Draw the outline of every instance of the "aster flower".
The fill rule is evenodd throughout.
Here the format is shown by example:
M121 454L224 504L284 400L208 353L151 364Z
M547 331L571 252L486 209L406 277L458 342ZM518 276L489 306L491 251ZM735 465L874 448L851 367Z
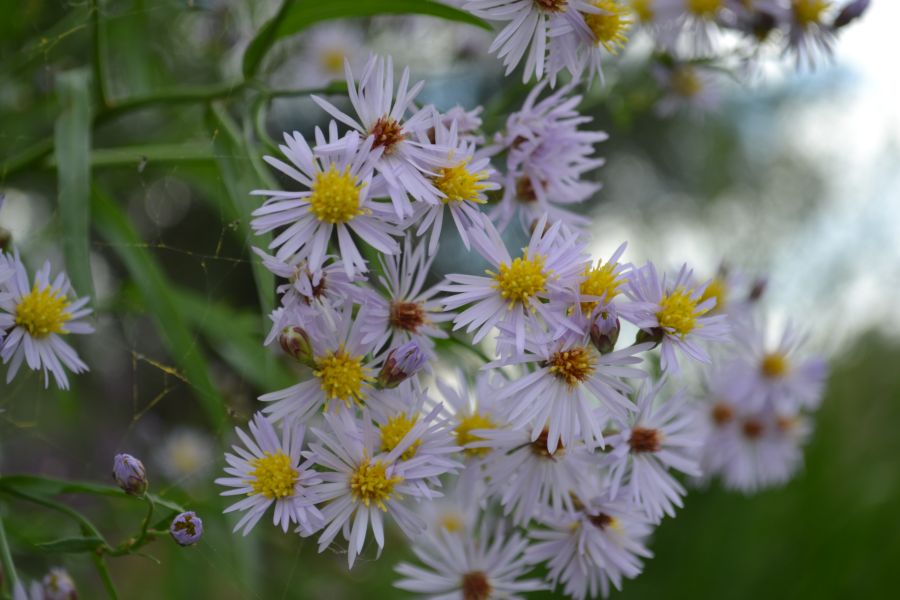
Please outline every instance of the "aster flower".
M301 458L305 430L303 426L292 422L285 422L281 424L282 434L280 440L272 423L262 413L256 413L248 425L252 438L239 428L234 428L244 447L232 445L233 452L224 455L229 466L224 469L229 476L216 479L216 484L231 488L220 494L224 496L246 496L226 509L225 513L238 511L245 512L235 526L234 531L242 530L246 536L274 503L273 523L286 532L291 523L296 523L302 531L309 533L321 527L322 515L315 506L318 501L315 490L322 480L312 468L312 462Z
M668 118L680 110L689 110L698 115L714 111L719 105L721 101L721 94L716 84L716 76L715 71L688 63L671 64L656 66L653 71L655 77L662 87L664 95L656 104L655 109L657 115Z
M343 22L328 22L314 26L301 38L304 50L292 74L299 81L292 81L291 84L306 87L322 86L343 77L345 61L356 67L362 64L366 57L364 38L361 29Z
M440 323L452 320L454 314L444 311L439 300L434 298L441 286L434 286L423 290L434 256L427 256L425 243L414 244L408 235L398 256L379 257L383 274L378 277L382 294L373 293L368 301L367 318L361 325L364 336L361 343L371 346L376 351L386 346L393 346L414 340L430 355L434 354L434 338L445 338L449 335L440 328Z
M339 140L336 125L332 120L329 130L329 141L339 145L340 150L325 156L311 149L302 135L296 132L292 135L285 133L285 144L278 147L292 164L288 164L274 157L265 157L266 162L305 187L306 191L257 190L251 193L269 197L264 205L253 212L252 227L255 233L260 234L284 227L268 247L277 249L275 259L286 263L292 256L305 260L311 270L318 270L324 263L332 233L336 232L340 254L348 278L367 270L366 263L351 236L351 231L380 252L391 255L399 250L397 243L391 236L400 233L390 220L392 212L388 205L370 200L375 164L382 150L373 148L373 139L360 140L359 133L351 132ZM327 141L318 127L315 134L318 145Z
M409 88L409 69L405 68L394 94L394 71L392 59L372 55L367 63L357 85L348 62L345 67L350 101L358 118L353 118L318 96L310 96L317 104L337 120L347 125L365 139L363 154L368 154L367 159L382 176L398 218L408 216L413 212L409 196L416 200L437 204L442 195L429 180L428 174L442 165L442 149L429 143L426 132L433 126L435 109L429 106L418 110L407 118L407 113L414 110L414 100L423 85L421 81ZM316 149L326 153L343 151L345 143L332 141L321 145Z
M481 459L490 453L491 447L473 447L472 444L485 439L473 433L474 430L488 430L502 427L506 424L502 416L502 407L496 393L497 387L491 384L492 374L481 370L476 376L474 388L468 384L464 371L459 370L455 375L455 386L444 380L438 378L435 383L443 398L449 406L453 432L457 445L464 448L463 452L465 459L476 460ZM467 471L474 471L478 469L467 469Z
M69 334L88 334L93 332L93 327L82 320L93 311L86 307L89 297L77 298L66 275L62 272L52 279L50 263L46 262L35 274L33 284L29 284L27 272L16 251L12 257L0 253L0 271L13 272L0 289L0 331L7 330L7 336L0 349L0 358L9 365L6 382L12 381L24 361L30 370L43 370L45 387L49 386L49 377L51 373L59 389L69 389L67 370L77 374L89 369L63 337Z
M388 453L381 451L381 434L368 418L357 419L347 411L324 414L328 429L312 429L320 442L311 444L312 456L316 463L327 470L319 473L324 482L316 487L320 500L327 503L323 510L326 525L318 540L320 552L329 546L340 532L348 543L348 563L351 568L363 547L370 525L380 552L384 544L384 515L390 516L407 536L412 537L424 530L424 523L408 506L409 497L439 497L440 493L429 488L429 480L440 474L430 460L414 457L408 460L402 458L433 424L437 409L417 420Z
M331 256L325 256L323 264L313 270L309 262L295 255L284 260L280 260L253 246L252 249L262 261L267 270L288 281L276 287L277 293L281 295L281 306L289 306L298 301L308 306L317 301L325 302L333 306L340 306L347 302L362 304L370 299L371 290L361 285L366 279L362 276L355 273L348 275L344 262Z
M28 587L20 581L16 581L13 587L12 594L13 600L45 600L44 591L41 584L36 581L32 581Z
M826 20L829 15L832 4L831 0L790 0L788 8L782 10L782 20L788 24L788 31L786 51L794 55L798 66L806 65L811 69L815 67L818 56L830 57L833 50L834 38L834 32Z
M543 527L529 532L533 542L526 552L526 559L533 564L546 563L549 581L554 585L562 582L565 594L579 600L589 597L596 598L600 593L605 599L609 594L611 585L620 591L623 579L636 577L643 569L643 559L653 557L644 544L652 529L645 516L625 503L596 499L578 508L577 512L547 512L538 520Z
M566 294L583 270L586 259L584 247L575 234L558 222L548 227L546 217L539 221L526 248L513 260L496 230L485 217L483 230L474 230L470 233L473 245L495 270L487 270L488 277L458 274L449 274L444 289L451 294L444 299L445 309L452 310L471 304L454 319L454 330L466 326L468 333L475 332L474 343L478 343L495 327L502 325L511 333L511 340L517 352L524 351L526 332L538 331L544 323L558 327L564 324L565 316L550 308L548 302L552 293Z
M483 107L479 106L474 109L468 110L457 104L448 110L440 114L439 118L441 124L445 130L450 130L455 123L458 136L461 143L469 143L479 145L484 143L484 137L478 133L481 129L482 125L482 120L480 116L483 111Z
M758 410L765 407L792 412L800 408L811 409L817 408L821 401L828 370L826 362L821 357L804 355L803 348L804 338L790 322L784 329L776 345L767 344L768 327L766 321L750 318L739 322L734 328L733 336L737 347L736 368L732 369L734 392L750 410Z
M351 307L336 309L322 304L316 314L316 322L304 323L302 329L308 332L313 377L288 388L261 396L260 401L272 403L263 410L276 421L285 418L295 418L303 423L323 409L330 410L341 406L352 407L366 402L372 389L378 369L378 360L369 356L371 346L363 342L362 326L368 318L366 307L362 306L354 319Z
M636 320L635 312L640 307L628 301L624 296L624 289L630 278L631 264L620 262L627 247L627 242L617 247L607 260L597 259L596 264L589 262L584 268L580 282L577 287L576 303L572 308L572 313L584 319L581 329L587 332L598 318L615 321L619 315L630 321Z
M201 518L197 516L194 511L187 511L179 514L174 518L169 528L170 534L174 541L181 546L188 546L196 544L201 538L203 534L203 523Z
M707 284L692 286L692 271L684 265L673 279L661 278L652 262L642 267L631 272L631 277L625 292L633 301L643 303L646 308L640 312L635 324L643 330L649 339L660 339L661 355L661 368L674 374L680 371L676 351L704 363L710 363L709 353L701 346L700 341L724 341L729 330L726 315L706 315L715 305L715 298L702 299Z
M75 600L79 597L76 585L70 574L63 567L52 567L42 580L41 585L43 594L40 600Z
M469 248L468 229L482 226L479 205L487 203L485 192L499 189L499 184L491 180L496 174L488 158L477 156L474 143L460 138L457 121L452 121L448 128L438 119L434 127L435 142L439 145L449 149L447 153L447 165L439 169L432 181L435 186L443 195L439 204L420 204L415 212L414 221L418 223L417 236L423 236L430 231L429 255L436 252L442 228L445 212L449 212L464 245Z
M689 407L680 393L664 401L658 401L659 391L665 383L664 378L655 384L644 384L637 394L637 412L629 416L620 431L607 439L612 448L604 457L602 463L609 468L609 498L616 498L621 488L633 504L642 508L653 522L658 522L666 514L674 517L674 507L681 507L686 490L668 471L676 470L694 477L700 476L698 450L703 442L701 430L695 420L695 411Z
M727 15L727 0L656 0L653 9L661 20L666 21L674 26L676 31L689 37L694 52L698 54L708 54L712 49L712 38L719 28L719 24Z
M155 461L169 480L178 482L182 485L187 482L204 480L213 462L214 446L212 441L208 435L195 429L187 427L177 427L171 433L167 434L156 452Z
M457 535L439 530L414 543L411 549L424 567L402 562L395 569L403 578L396 582L395 587L434 599L456 599L463 600L497 598L519 600L523 598L519 593L544 589L545 585L539 579L523 579L530 569L524 558L524 552L528 544L527 540L517 533L507 534L502 522L490 528L485 521L478 531Z

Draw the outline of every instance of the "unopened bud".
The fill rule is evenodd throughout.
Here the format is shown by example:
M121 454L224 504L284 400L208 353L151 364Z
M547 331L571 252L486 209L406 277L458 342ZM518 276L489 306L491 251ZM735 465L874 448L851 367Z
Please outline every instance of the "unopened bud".
M662 328L657 327L647 331L642 329L638 331L636 335L635 344L640 344L649 342L652 343L655 348L662 340L665 333Z
M836 17L832 25L833 30L839 29L847 25L862 16L868 8L870 4L870 0L855 0L845 6Z
M418 343L414 340L403 344L389 351L378 377L379 384L384 388L393 388L414 375L424 367L428 359L427 355L422 351Z
M601 313L594 321L591 326L590 333L591 341L597 350L602 354L606 354L612 352L615 348L620 332L620 323L618 318L612 319L604 319Z
M759 301L765 292L767 287L767 280L764 278L759 278L755 280L748 295L748 300L751 302L755 302Z
M78 596L77 590L74 581L64 568L54 566L42 580L42 588L44 600L77 600Z
M149 485L144 466L140 460L128 454L122 454L115 455L112 476L122 490L131 495L139 496L145 493Z
M12 237L11 232L1 227L0 228L0 251L7 251L11 245Z
M299 326L289 326L284 328L279 336L279 342L284 352L304 364L310 364L313 360L313 352L311 343L307 332Z
M189 546L198 542L202 536L203 532L203 524L201 519L192 510L178 514L173 520L170 527L170 533L174 541L182 546Z
M775 15L767 11L759 9L750 18L749 27L753 35L758 41L765 41L778 25L778 21Z

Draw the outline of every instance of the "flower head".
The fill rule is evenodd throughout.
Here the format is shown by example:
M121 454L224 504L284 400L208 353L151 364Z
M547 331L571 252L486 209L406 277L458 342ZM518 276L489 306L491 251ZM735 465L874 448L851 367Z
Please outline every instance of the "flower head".
M175 542L182 546L188 546L196 544L202 536L203 532L203 522L194 511L187 511L179 514L174 518L169 528L170 534Z
M116 482L122 490L131 495L139 496L145 493L149 485L144 465L140 460L128 454L123 454L115 455L112 475Z

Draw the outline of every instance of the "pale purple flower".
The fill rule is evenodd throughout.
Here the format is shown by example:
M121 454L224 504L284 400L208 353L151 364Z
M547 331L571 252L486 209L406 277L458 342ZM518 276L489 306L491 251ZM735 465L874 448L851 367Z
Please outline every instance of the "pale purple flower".
M174 541L181 546L189 546L195 544L201 539L203 532L203 522L194 511L187 511L179 514L174 518L169 528L170 534Z
M685 62L663 65L657 65L653 70L653 74L663 90L663 97L656 103L655 110L660 117L669 117L682 110L687 111L699 116L715 111L721 103L722 94L717 84L717 72L701 66Z
M43 600L77 600L79 596L75 582L67 571L61 567L52 567L42 580L41 585L43 593Z
M122 490L131 495L140 496L144 494L148 488L149 484L144 465L140 460L128 454L115 454L112 474L113 478Z

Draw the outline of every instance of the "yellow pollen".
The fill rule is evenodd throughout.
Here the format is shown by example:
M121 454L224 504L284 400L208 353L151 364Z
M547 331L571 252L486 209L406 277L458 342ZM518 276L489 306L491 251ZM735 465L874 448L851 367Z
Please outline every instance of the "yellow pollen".
M402 412L394 418L389 418L387 423L379 427L381 439L381 450L384 452L390 452L399 445L401 441L412 428L415 424L417 420L417 415L411 418L407 417L405 412ZM421 444L421 440L415 440L406 451L402 453L401 458L407 460L415 456L418 448Z
M760 369L765 377L774 379L782 377L787 374L789 368L789 364L785 356L780 353L766 353L763 358L760 365Z
M550 272L544 270L545 257L540 255L529 258L527 247L522 256L515 259L510 263L500 263L498 274L488 270L487 274L493 276L496 282L494 288L499 291L501 296L508 301L510 310L518 303L525 304L532 297L546 291L546 285Z
M652 21L655 16L655 12L653 8L654 0L630 0L630 5L632 10L637 17L639 21L646 23Z
M69 301L64 294L48 286L40 290L36 283L30 293L24 296L15 309L15 324L25 329L32 338L43 338L56 333L67 333L63 326L72 316L65 310L69 305Z
M619 48L623 48L628 39L625 33L630 26L632 22L629 16L629 10L614 0L592 0L591 4L602 11L598 13L584 13L584 21L593 33L598 46L603 46L609 53L616 54Z
M479 192L483 191L488 186L483 181L488 178L488 173L484 171L473 172L468 169L467 160L454 166L440 169L438 176L433 180L435 187L447 196L441 200L444 204L470 202L482 204L487 200L478 197Z
M379 460L373 463L369 458L365 458L351 475L350 482L351 494L355 501L361 502L367 507L374 503L381 511L386 512L385 501L391 498L394 486L402 482L404 477L399 476L387 477L386 472L387 466Z
M692 98L702 91L703 87L703 83L694 68L688 65L682 65L674 68L670 76L669 85L672 91L677 95L683 98Z
M331 48L325 50L320 56L320 65L322 69L331 74L342 74L346 54L341 48Z
M686 9L691 13L699 17L707 19L712 19L722 9L724 0L686 0Z
M439 525L448 532L455 533L464 530L464 519L457 513L448 512L441 515L439 519Z
M716 302L714 307L710 310L720 312L725 308L728 294L727 284L721 277L715 277L706 287L700 299L701 304L710 298L715 298Z
M454 431L456 439L457 445L464 446L470 443L481 441L485 439L471 433L472 430L489 429L494 429L496 425L489 416L474 411L472 414L462 418ZM463 452L466 456L482 457L490 452L490 448L465 448Z
M588 316L601 302L605 304L611 301L619 292L618 288L623 284L624 280L619 278L615 272L618 263L608 263L593 268L589 265L585 267L583 275L585 278L580 287L580 295L599 297L603 300L581 302L581 312Z
M660 309L657 313L657 317L660 327L675 333L683 337L689 333L697 327L696 319L705 312L697 309L698 302L692 298L691 292L679 287L670 293L664 296L660 302Z
M568 0L532 0L538 9L547 12L565 12L568 6Z
M264 457L253 459L250 463L255 469L248 474L252 477L248 482L252 487L252 491L247 495L261 495L269 499L280 499L294 495L294 488L300 473L292 465L289 456L280 451L274 454L266 452Z
M360 404L366 399L363 384L374 380L363 366L363 356L350 356L341 345L337 351L330 351L324 356L317 358L315 362L316 368L312 373L320 379L321 388L325 394L327 401L338 399L343 400L348 407L352 400Z
M583 382L594 372L596 358L593 351L586 347L579 346L557 352L551 355L547 362L550 372L559 379L565 381L568 386L573 387Z
M310 210L319 221L334 224L347 223L356 217L369 212L360 206L360 192L363 185L358 184L356 177L350 174L349 166L341 172L332 164L327 171L317 173L311 189L311 194L308 198Z
M827 0L792 0L792 11L796 22L803 27L821 23L823 14L829 7L831 3Z

